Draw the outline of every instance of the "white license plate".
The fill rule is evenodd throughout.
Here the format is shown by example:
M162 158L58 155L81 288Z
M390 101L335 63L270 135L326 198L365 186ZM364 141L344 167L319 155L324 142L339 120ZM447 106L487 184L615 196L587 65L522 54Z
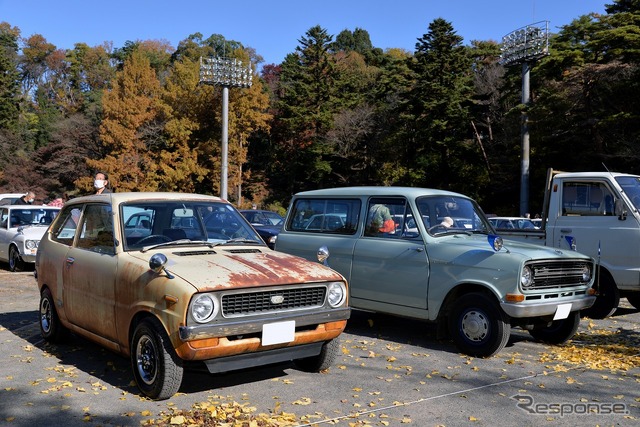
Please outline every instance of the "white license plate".
M553 320L558 320L565 319L569 316L571 309L572 305L573 304L570 303L566 304L561 304L557 307Z
M262 344L263 346L290 342L294 340L295 328L295 321L287 321L283 322L273 323L263 325L262 336Z

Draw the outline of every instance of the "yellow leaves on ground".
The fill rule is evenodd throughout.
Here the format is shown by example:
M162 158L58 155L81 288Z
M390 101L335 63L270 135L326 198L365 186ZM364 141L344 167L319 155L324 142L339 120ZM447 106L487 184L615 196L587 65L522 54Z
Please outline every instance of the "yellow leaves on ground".
M567 370L566 364L573 365L582 365L595 370L626 371L640 365L640 356L637 350L640 344L640 340L637 335L621 329L616 330L594 329L594 324L590 321L587 331L576 334L573 339L563 346L554 346L552 353L542 353L539 360L544 363L556 362L556 365L548 365L551 370L562 372Z
M194 404L191 411L184 411L172 408L166 413L161 413L161 418L157 420L146 420L141 424L145 425L170 426L178 425L192 426L245 427L283 427L297 425L297 417L293 414L282 412L267 414L255 414L257 408L235 402L223 403L203 402ZM306 398L302 398L301 402L306 402Z

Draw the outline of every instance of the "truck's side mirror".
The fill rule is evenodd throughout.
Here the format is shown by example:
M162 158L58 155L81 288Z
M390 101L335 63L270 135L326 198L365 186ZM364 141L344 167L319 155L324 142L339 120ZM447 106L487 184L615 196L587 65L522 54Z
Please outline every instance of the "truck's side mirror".
M618 217L619 220L626 220L627 215L627 211L624 203L621 199L617 198L616 197L615 204L615 213Z

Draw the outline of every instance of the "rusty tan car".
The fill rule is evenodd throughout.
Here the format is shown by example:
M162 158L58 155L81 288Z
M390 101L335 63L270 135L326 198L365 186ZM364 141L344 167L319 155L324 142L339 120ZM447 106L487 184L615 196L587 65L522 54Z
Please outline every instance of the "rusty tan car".
M344 277L329 268L294 256L271 250L239 212L229 203L213 196L172 193L115 193L75 198L66 204L41 240L35 263L35 274L40 292L39 317L42 336L49 342L61 341L70 331L130 358L135 381L144 395L157 400L170 398L180 387L184 369L204 366L213 374L257 365L293 361L298 368L307 371L321 371L331 366L339 351L339 337L350 315L347 286Z

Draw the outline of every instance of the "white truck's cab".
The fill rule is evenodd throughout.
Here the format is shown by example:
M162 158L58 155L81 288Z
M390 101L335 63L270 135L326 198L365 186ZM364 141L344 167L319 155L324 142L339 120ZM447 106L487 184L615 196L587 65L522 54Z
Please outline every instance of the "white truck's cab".
M551 247L572 248L594 258L599 266L599 275L594 286L598 289L599 294L595 304L582 313L593 318L603 318L612 314L618 306L620 297L626 297L634 307L640 308L640 176L620 173L602 172L559 172L549 169L547 187L543 212L543 223L540 230L520 232L498 230L500 235L510 238L523 238L532 243L539 242Z

